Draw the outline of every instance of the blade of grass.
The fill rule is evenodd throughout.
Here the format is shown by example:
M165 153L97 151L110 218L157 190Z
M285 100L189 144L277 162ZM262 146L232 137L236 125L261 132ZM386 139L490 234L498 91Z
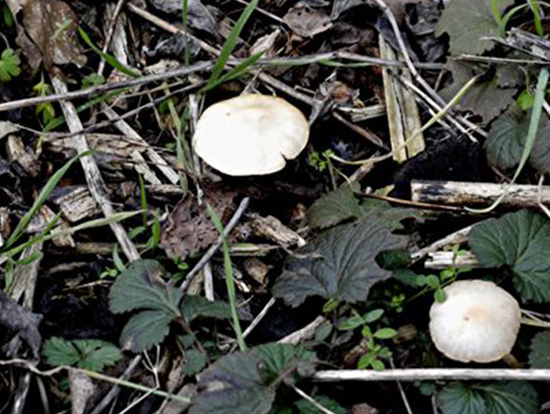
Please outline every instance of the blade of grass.
M188 0L183 0L182 14L183 20L183 29L185 36L184 62L186 66L190 66L190 46L188 32Z
M75 157L70 160L62 167L49 179L30 209L22 218L4 245L4 249L7 249L13 245L21 236L24 232L35 213L39 210L46 200L51 194L61 179L74 163L82 157L87 156L92 154L92 152L87 152Z
M263 51L258 53L251 56L214 82L211 86L207 85L204 89L204 92L211 90L223 83L234 79L239 77L242 75L263 56L264 52Z
M239 348L241 351L245 351L246 347L237 312L234 278L228 243L225 237L223 239L222 247L224 262L224 270L226 283L234 328ZM207 208L213 222L219 234L223 237L224 233L224 228L215 210L207 203Z
M84 41L93 51L104 59L109 64L119 71L133 78L136 78L140 76L140 74L133 71L121 63L113 56L103 52L98 48L96 47L87 34L80 26L78 29L80 35Z
M495 209L509 192L528 160L530 156L536 139L540 121L544 99L549 78L549 70L546 68L542 68L539 73L533 108L531 114L528 132L525 144L519 164L511 181L508 185L503 193L494 201L492 205L484 209L478 209L466 208L466 210L476 213L488 213Z
M235 47L241 32L252 13L260 0L252 0L246 7L240 16L233 29L226 41L212 71L211 76L206 86L207 91L213 86L220 77Z

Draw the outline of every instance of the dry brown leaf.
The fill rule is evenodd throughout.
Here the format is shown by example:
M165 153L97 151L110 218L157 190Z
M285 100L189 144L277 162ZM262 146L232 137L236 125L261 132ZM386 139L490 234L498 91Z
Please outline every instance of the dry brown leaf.
M17 44L22 48L30 66L34 69L38 68L42 60L46 69L50 69L54 65L73 63L80 67L86 64L86 58L82 53L77 37L78 18L67 4L58 0L28 0L21 2L23 13L22 25L18 26Z
M289 26L294 33L302 37L312 37L329 29L332 27L332 22L329 16L323 11L319 9L314 9L307 5L299 3L288 11L288 13L283 17L283 21Z
M163 227L161 234L161 246L171 258L178 257L184 259L190 254L208 247L216 240L219 235L206 208L207 202L215 210L222 223L226 222L234 211L234 200L237 192L229 191L218 188L205 189L205 195L201 206L194 196L188 194L178 203Z

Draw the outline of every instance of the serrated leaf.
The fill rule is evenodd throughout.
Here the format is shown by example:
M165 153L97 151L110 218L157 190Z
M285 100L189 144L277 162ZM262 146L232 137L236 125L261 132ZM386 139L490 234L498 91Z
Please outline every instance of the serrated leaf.
M261 345L255 348L254 352L258 357L261 362L262 371L267 375L268 381L272 381L281 375L286 374L290 371L299 371L302 375L308 371L312 370L314 361L316 357L315 353L300 346L295 346L287 344L270 343L270 344Z
M153 346L162 342L169 332L169 324L173 321L174 317L161 310L150 310L143 311L131 317L122 331L120 340L124 349L129 349L134 352L139 353L147 350Z
M530 117L516 105L513 105L493 123L490 130L484 145L488 160L491 165L501 168L511 168L517 165L521 158L529 126Z
M267 414L270 410L275 397L275 390L263 384L261 375L258 369L259 361L254 352L240 352L235 354L227 355L221 358L203 373L200 376L199 387L203 390L193 399L189 414L240 414L244 413L253 414Z
M444 33L448 33L450 38L450 52L454 55L465 54L480 54L490 49L495 45L491 40L482 40L483 37L494 36L498 36L498 23L493 13L492 5L490 0L453 0L445 8L436 26L436 36L440 36ZM512 0L495 0L499 10L502 14L503 10L515 2Z
M314 202L307 213L307 219L311 228L328 228L347 220L358 218L362 214L362 210L353 192L353 188L347 185L326 194Z
M58 337L54 337L47 340L44 345L42 352L50 365L58 366L65 365L75 366L93 371L102 371L105 366L114 365L122 356L120 350L111 343L100 340L91 339L73 340L69 341Z
M229 305L223 301L218 301L212 302L201 296L188 295L183 298L180 307L181 312L186 321L189 323L198 317L208 317L220 319L231 318L231 311Z
M550 223L548 219L536 213L526 210L521 210L517 212L507 214L498 219L490 219L476 225L472 230L470 237L470 242L473 252L481 264L488 267L510 266L514 274L514 285L524 299L541 302L550 300L550 255L548 255L548 248L550 241Z
M536 368L550 368L550 332L546 331L539 333L535 335L531 343L530 351L529 356L529 363L531 367Z
M187 376L195 375L201 371L205 367L207 362L207 358L205 354L198 350L192 349L185 352L185 362L183 366L182 373Z
M460 100L456 109L471 111L481 117L484 123L489 123L506 109L513 101L513 97L516 92L516 87L502 87L500 84L501 77L507 75L498 68L497 68L493 77L482 82L475 83L465 94ZM451 84L441 90L440 94L445 101L450 101L473 76L482 74L476 72L473 66L463 62L451 61L446 65L451 72L453 80Z
M121 273L111 288L109 296L110 302L110 308L113 313L122 313L138 309L145 309L160 310L164 312L175 316L179 315L179 311L178 307L182 297L182 293L180 289L165 284L160 277L164 272L162 265L158 262L154 260L141 260L132 263L129 268Z
M519 163L524 148L530 121L530 113L521 110L517 105L513 105L493 123L485 144L485 148L488 160L491 165L501 168L509 168L514 167ZM541 117L536 140L530 156L530 164L541 173L546 173L550 172L550 141L548 138L550 135L550 122L548 122L548 117L543 114Z
M348 302L365 301L370 288L377 282L389 278L391 273L379 267L375 259L380 252L405 247L406 237L393 235L387 224L376 211L371 211L355 223L342 225L324 232L311 242L286 259L282 275L278 278L273 288L274 297L282 298L291 306L298 306L311 296L320 296L326 299L334 299Z
M487 414L486 403L481 392L469 389L463 382L454 382L444 387L437 395L437 403L443 413L444 414Z
M46 358L48 364L55 366L61 366L66 365L74 367L79 360L80 356L77 350L70 341L67 341L59 337L52 337L45 342L42 349L42 353Z
M539 408L538 395L536 390L530 383L521 381L501 381L497 382L482 383L474 385L475 389L481 391L486 402L488 414L535 414L539 413Z
M0 82L9 82L12 78L17 76L21 73L19 56L15 53L13 49L7 47L2 53L0 59Z

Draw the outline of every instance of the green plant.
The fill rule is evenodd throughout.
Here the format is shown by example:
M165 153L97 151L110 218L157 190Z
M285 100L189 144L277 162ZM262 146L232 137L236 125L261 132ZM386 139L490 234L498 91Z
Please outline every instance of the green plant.
M356 311L352 310L353 315L342 322L338 328L340 330L353 330L361 326L363 339L362 344L366 352L360 358L358 362L358 369L364 369L370 367L378 371L385 369L385 365L383 361L391 356L391 350L380 341L393 338L397 335L397 331L389 327L385 327L375 330L372 329L370 325L380 319L384 313L384 309L376 309L361 315Z
M10 48L5 48L0 57L0 82L9 82L14 77L19 76L21 72L20 65L20 60L18 55Z
M36 106L35 113L42 118L43 123L47 124L55 119L55 108L51 102L44 102L46 103L41 103ZM45 82L43 75L42 74L40 82L33 86L33 90L37 96L42 97L47 96L51 94L52 90L51 86Z
M73 366L93 371L101 371L107 366L114 365L122 356L120 350L111 343L95 339L66 340L58 337L52 337L45 342L42 349L42 353L46 358L48 364L55 366Z
M322 172L332 167L331 157L335 154L331 149L323 151L322 153L315 151L309 154L308 160L308 164L317 170L317 171Z

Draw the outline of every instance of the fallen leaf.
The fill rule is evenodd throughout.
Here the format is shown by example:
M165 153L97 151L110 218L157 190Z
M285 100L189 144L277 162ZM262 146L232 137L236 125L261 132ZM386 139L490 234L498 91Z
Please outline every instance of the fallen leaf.
M18 25L18 33L17 42L27 57L29 63L35 70L43 59L45 69L49 69L54 65L62 65L72 63L80 67L86 64L87 60L82 53L77 37L78 17L66 3L58 0L28 0L22 7L23 12L22 27ZM36 55L38 49L40 54Z
M219 235L206 208L207 203L211 205L220 218L224 222L230 217L234 210L234 200L236 193L232 191L226 191L216 187L211 187L210 189L206 188L203 202L200 206L197 199L191 195L187 195L178 203L163 227L161 234L161 246L171 258L178 257L184 259L190 254L210 246Z
M187 17L189 26L193 28L205 31L217 37L219 36L218 28L218 24L216 19L208 7L203 4L200 0L188 0L188 13ZM150 0L150 3L157 9L169 14L177 15L179 19L182 15L183 5L182 0Z
M303 3L298 3L297 5L291 8L283 18L284 23L288 25L294 33L302 37L313 37L331 28L332 24L331 18L320 9L315 9Z
M464 54L480 54L494 47L494 42L482 39L483 37L498 36L498 24L493 12L491 0L453 0L446 6L436 27L436 36L440 36L444 33L448 33L450 40L450 52L455 55ZM501 13L509 6L513 4L515 0L495 0Z
M499 86L499 78L507 76L507 72L501 72L498 68L494 75L488 80L484 82L474 84L457 105L457 109L470 111L482 117L483 123L489 123L508 107L514 101L512 99L516 92L516 88L504 88ZM439 92L444 100L450 101L458 92L476 73L473 66L452 60L447 66L452 74L453 82L448 86Z

